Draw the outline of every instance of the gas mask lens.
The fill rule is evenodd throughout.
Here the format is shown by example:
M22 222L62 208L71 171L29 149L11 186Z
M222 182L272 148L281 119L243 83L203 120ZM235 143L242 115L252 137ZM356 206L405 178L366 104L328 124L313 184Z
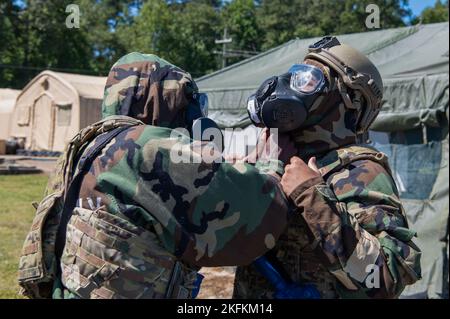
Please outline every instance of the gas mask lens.
M291 78L290 85L292 89L300 93L305 94L312 94L318 91L322 88L325 83L325 78L323 72L318 68L314 66L305 64L296 64L289 69L289 73L291 73Z

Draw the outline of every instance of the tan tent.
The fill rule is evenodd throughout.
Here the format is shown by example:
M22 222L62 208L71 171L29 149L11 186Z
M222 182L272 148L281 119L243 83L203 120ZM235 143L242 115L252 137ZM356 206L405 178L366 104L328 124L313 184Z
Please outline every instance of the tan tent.
M11 118L12 116L16 99L20 92L20 90L6 89L0 89L0 140L6 140L9 138Z
M43 71L28 83L17 98L15 109L13 115L10 136L25 140L25 148L29 150L59 152L63 151L66 144L80 129L100 119L101 115L101 104L106 78L48 71Z

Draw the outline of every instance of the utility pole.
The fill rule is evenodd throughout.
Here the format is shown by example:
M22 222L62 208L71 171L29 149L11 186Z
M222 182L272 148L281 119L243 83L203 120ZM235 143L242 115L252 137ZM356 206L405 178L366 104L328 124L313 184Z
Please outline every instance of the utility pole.
M253 51L241 50L237 49L233 49L227 50L227 44L229 44L233 42L232 37L228 38L227 28L225 28L224 31L223 38L221 39L216 39L215 42L217 44L223 44L222 51L218 51L216 50L212 53L217 54L222 56L222 68L225 68L227 65L227 58L230 57L236 57L241 58L239 57L249 58L254 56L260 53L261 52Z
M221 44L223 45L222 52L218 51L214 51L214 53L223 55L222 56L222 68L225 68L226 66L227 51L226 48L227 44L231 43L232 42L232 38L227 38L227 29L225 26L223 38L221 39L217 39L215 40L215 44Z

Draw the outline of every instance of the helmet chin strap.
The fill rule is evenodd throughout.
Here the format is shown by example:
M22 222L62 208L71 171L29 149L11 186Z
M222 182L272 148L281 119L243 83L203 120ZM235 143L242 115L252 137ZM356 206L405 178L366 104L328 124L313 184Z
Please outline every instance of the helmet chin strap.
M315 66L321 69L327 79L329 83L329 87L330 91L337 88L341 96L345 106L349 109L362 111L362 95L361 91L357 90L353 90L353 98L351 98L344 80L340 74L336 77L331 75L330 68L322 63L313 59L306 59L304 62ZM360 112L360 116L357 120L356 126L359 127L360 122L365 119L361 118L363 112ZM367 136L366 132L359 131L357 132L358 136ZM312 108L313 109L316 107L318 102L322 103L322 99L317 99L314 104ZM361 75L360 80L363 80Z
M356 109L356 107L350 97L348 93L348 91L343 79L339 76L337 82L337 86L341 96L345 105L348 109Z
M303 131L311 128L317 125L317 123L313 123L315 124L308 124L297 129L289 133L294 141L298 143L303 141L303 137L301 133ZM328 94L324 95L321 95L315 102L311 108L311 110L315 110L323 105L326 105L330 100L331 99L333 90L329 90ZM335 82L333 81L333 83L337 83Z
M362 93L358 90L353 90L354 94L353 100L349 95L347 87L341 77L339 77L337 83L338 89L346 107L346 108L360 111L356 124L356 128L360 127L360 122L363 120L362 117L364 113L362 109L362 100L361 102ZM368 136L366 131L357 130L357 134L358 140L367 140Z

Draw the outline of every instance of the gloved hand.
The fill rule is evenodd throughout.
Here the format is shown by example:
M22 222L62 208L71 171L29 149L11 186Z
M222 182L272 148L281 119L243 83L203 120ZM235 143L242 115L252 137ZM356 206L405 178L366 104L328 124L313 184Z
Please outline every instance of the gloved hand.
M242 160L249 163L256 163L256 161L260 161L279 160L285 164L289 163L290 158L298 153L298 151L294 143L288 134L279 133L275 137L268 128L264 128L261 133L258 141L255 150Z
M315 157L310 158L307 165L303 160L296 156L291 158L290 163L285 167L285 171L281 179L281 185L284 192L289 197L292 192L299 186L313 179L317 179L317 184L323 181L321 174L317 166L316 159Z

